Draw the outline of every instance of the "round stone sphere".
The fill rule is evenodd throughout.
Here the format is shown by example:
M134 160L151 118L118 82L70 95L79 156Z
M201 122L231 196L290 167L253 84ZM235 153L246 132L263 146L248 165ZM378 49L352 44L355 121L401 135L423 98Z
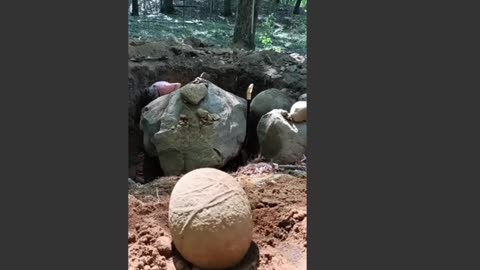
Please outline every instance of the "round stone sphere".
M175 247L184 258L197 267L208 269L223 269L231 267L240 262L246 254L251 244L253 232L253 223L250 205L247 195L239 183L230 175L222 171L211 168L200 168L186 174L176 183L171 194L169 205L169 225Z
M299 101L295 103L294 103L291 108L290 111L290 115L293 121L298 123L303 122L305 122L307 119L307 102L305 101Z

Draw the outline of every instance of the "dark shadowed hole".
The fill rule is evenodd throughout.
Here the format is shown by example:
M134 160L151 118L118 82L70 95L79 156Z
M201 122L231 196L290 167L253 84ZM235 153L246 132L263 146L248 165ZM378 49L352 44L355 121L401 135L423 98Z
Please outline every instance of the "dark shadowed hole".
M183 85L192 81L203 72L207 72L212 77L211 82L225 90L246 99L246 89L250 83L254 83L256 89L267 89L275 86L272 85L265 85L265 81L257 78L252 81L252 78L242 78L245 74L242 73L238 74L225 74L223 70L205 70L183 69L182 72L173 70L157 70L153 72L141 68L132 70L133 77L129 81L129 88L133 91L135 89L146 89L154 82L160 80L158 74L162 71L162 80L181 83ZM235 172L240 166L244 166L247 162L255 157L259 151L258 141L256 133L256 127L259 119L255 119L250 115L251 118L248 123L248 140L239 152L237 156L229 161L220 169L227 172ZM149 158L146 154L144 155L143 174L144 182L149 182L159 177L164 176L158 158ZM142 131L139 130L139 122L142 109L154 99L148 95L147 91L143 90L137 97L135 103L135 126L129 128L134 129L134 136L138 136L136 141L141 142ZM144 152L143 146L136 146L137 149L129 149L130 154ZM254 98L259 92L255 90L251 98Z
M256 243L253 240L246 254L243 258L238 264L233 267L224 269L222 270L254 270L258 269L259 264L260 260L260 254L259 249ZM194 265L186 260L178 251L172 241L172 255L175 269L190 269L194 267ZM200 269L203 270L208 270L206 269Z
M244 166L249 162L247 161L254 159L258 152L258 146L253 146L248 144L240 150L238 155L229 161L220 169L228 173L232 173L237 171L239 167ZM148 157L148 155L144 154L143 174L145 182L150 182L154 180L159 177L165 176L161 168L160 163L158 157ZM249 151L249 149L253 149L253 151Z
M149 156L145 154L144 157L143 169L144 179L145 182L150 182L154 180L159 177L163 176L164 174L161 168L158 157L149 157Z

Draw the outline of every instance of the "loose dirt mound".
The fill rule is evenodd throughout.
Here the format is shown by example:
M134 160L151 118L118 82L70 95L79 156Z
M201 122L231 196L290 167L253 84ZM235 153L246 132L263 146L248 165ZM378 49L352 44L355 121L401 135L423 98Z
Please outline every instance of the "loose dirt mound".
M128 47L129 53L129 79L133 91L147 87L156 81L163 80L185 84L193 80L203 72L207 72L211 77L211 81L225 90L243 97L249 84L254 82L255 86L254 96L260 91L269 88L288 88L292 96L296 98L306 92L307 67L305 58L298 54L287 54L270 51L247 51L227 48L207 47L194 47L190 45L166 41L157 42L130 42Z
M287 175L269 175L261 178L254 176L242 176L237 178L247 192L252 208L255 227L254 231L253 242L247 255L244 259L235 269L254 269L277 270L306 269L306 233L307 227L306 204L306 179L298 178ZM164 269L198 269L193 267L180 256L171 243L171 237L168 227L168 208L169 196L176 182L181 177L164 177L138 188L130 189L129 194L129 234L128 238L129 256L129 269L157 270Z

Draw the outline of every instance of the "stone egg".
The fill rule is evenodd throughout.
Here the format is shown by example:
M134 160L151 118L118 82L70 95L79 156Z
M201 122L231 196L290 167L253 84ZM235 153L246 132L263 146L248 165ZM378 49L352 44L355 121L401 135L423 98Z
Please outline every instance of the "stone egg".
M307 102L305 101L299 101L292 105L292 106L290 110L290 115L293 121L297 123L304 122L307 120Z
M232 267L241 261L246 254L251 244L253 232L253 223L250 205L247 195L239 183L230 175L222 171L211 168L200 168L192 171L184 175L176 184L170 196L168 219L174 245L182 256L197 267L209 269L222 269Z

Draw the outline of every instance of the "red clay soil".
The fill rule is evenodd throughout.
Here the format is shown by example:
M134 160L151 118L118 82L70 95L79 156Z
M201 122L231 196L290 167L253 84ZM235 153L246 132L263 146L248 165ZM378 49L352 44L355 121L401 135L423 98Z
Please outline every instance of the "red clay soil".
M253 243L244 259L233 269L290 270L301 270L306 269L307 224L306 205L306 179L285 175L274 175L270 174L265 176L237 176L237 180L242 184L249 197L253 211L254 227ZM169 195L179 177L163 177L145 185L129 190L129 228L128 237L129 259L129 270L157 270L164 269L175 270L191 270L198 269L183 259L173 246L168 226L168 209Z

